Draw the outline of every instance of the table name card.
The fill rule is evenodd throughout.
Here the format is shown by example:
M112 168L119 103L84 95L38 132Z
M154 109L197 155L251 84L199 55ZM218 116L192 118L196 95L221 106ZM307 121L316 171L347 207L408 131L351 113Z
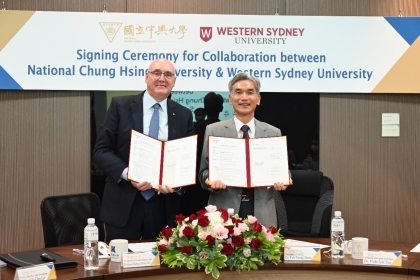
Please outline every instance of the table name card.
M26 267L17 268L15 273L14 280L44 280L57 279L54 265L52 262L50 263Z
M127 253L123 253L122 258L122 265L124 268L133 267L139 267L156 266L160 265L159 253L154 251L146 251L148 252Z
M318 247L308 246L302 246L293 247L293 246L289 249L285 248L284 251L284 260L287 261L321 261L321 251L319 245Z
M377 265L382 266L401 266L402 264L402 255L401 251L378 251L370 250L368 251L364 251L363 254L363 264Z

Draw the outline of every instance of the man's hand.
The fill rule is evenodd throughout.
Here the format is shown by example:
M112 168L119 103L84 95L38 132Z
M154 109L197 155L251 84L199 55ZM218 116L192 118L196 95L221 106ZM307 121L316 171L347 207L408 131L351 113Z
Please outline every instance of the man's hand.
M273 187L274 187L275 190L278 191L286 190L289 185L284 185L283 183L279 182L275 182ZM293 183L292 179L288 180L290 181L290 185L294 184ZM273 186L269 186L269 187L266 188L268 189L273 188L271 187Z
M160 194L164 194L173 193L174 191L174 189L173 189L166 185L166 186L159 185L156 189L158 193L158 195Z
M207 178L205 182L209 187L212 190L226 189L226 185L220 180L212 181Z
M131 181L132 186L138 190L139 191L143 191L147 190L152 189L153 185L152 187L151 183L146 181L142 182Z

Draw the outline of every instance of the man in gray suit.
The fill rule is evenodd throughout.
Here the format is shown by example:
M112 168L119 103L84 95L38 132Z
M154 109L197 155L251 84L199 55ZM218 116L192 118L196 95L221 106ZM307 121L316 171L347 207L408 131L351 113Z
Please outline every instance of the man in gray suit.
M259 223L267 227L272 226L277 226L277 218L274 199L274 192L284 190L288 187L280 182L273 182L273 185L266 188L247 189L245 188L227 187L221 180L211 181L208 178L208 136L215 136L245 138L247 137L254 138L282 136L279 129L266 123L258 121L254 117L255 109L259 105L261 100L260 91L260 82L257 78L250 76L246 73L240 72L231 79L228 85L230 94L229 97L229 102L233 107L236 115L231 119L215 123L207 126L205 134L200 166L199 179L203 188L211 192L208 204L224 209L231 208L242 218L247 218L248 215L253 215L258 218Z

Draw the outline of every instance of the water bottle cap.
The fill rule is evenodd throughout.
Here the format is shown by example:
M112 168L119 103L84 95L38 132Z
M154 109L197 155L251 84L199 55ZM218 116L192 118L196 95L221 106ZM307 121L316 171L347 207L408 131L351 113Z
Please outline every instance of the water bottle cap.
M87 224L94 224L95 222L95 218L88 218L87 222L89 223Z
M337 217L341 217L341 211L335 211L335 216Z

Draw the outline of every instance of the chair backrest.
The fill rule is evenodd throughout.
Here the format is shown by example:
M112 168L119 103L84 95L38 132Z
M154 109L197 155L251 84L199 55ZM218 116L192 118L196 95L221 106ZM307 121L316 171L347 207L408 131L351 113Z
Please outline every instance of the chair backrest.
M82 244L84 241L84 228L87 224L87 218L95 218L95 223L99 230L99 240L104 241L104 228L102 223L100 220L100 198L94 193L81 193L79 194L75 194L52 196L47 197L43 199L40 205L45 247L50 247L74 244Z
M330 237L330 231L331 213L332 209L334 186L332 180L319 171L297 170L291 170L291 176L293 180L293 186L288 187L286 191L276 192L275 199L278 222L278 226L282 229L281 232L284 236L309 236Z

